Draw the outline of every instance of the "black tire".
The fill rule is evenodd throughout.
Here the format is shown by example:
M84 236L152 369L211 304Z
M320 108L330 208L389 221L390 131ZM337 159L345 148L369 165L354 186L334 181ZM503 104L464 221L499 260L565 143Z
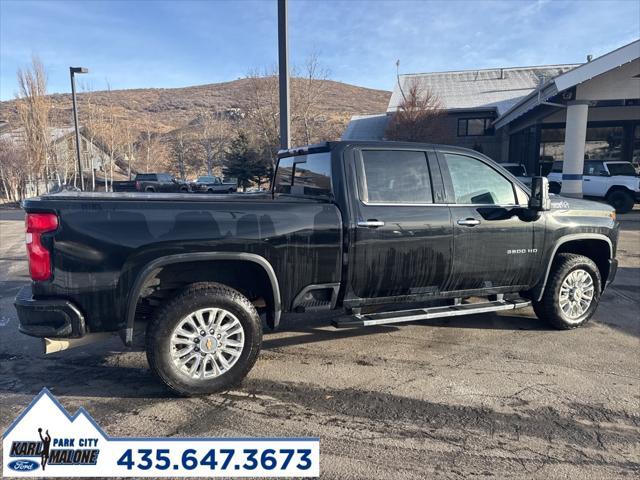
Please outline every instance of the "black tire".
M178 190L182 193L188 193L188 188L184 187L183 187Z
M182 396L200 395L220 392L241 382L256 362L262 342L262 326L260 318L255 308L246 297L237 291L224 285L213 283L199 283L191 285L165 304L159 313L147 326L146 341L146 355L151 369L168 388ZM244 346L242 352L236 362L228 371L212 378L194 379L178 368L171 359L171 335L180 321L196 310L209 307L222 308L233 314L239 321L244 331Z
M561 190L561 186L559 183L555 182L550 182L549 187L549 192L555 194L560 194Z
M145 192L151 193L155 192L155 188L151 187L146 187L145 190Z
M630 192L622 190L615 190L607 195L606 199L608 204L615 208L616 212L622 214L627 213L632 210L634 206L635 200L633 196Z
M214 191L213 189L207 189L207 193L211 194L215 192Z
M586 323L592 316L598 305L601 293L601 278L598 268L592 260L582 255L563 253L557 255L553 263L541 301L533 301L533 308L538 318L546 321L555 327L563 330L576 328ZM583 270L589 274L593 282L593 297L590 304L583 314L576 318L571 318L567 316L560 306L560 290L564 281L570 273L579 269Z

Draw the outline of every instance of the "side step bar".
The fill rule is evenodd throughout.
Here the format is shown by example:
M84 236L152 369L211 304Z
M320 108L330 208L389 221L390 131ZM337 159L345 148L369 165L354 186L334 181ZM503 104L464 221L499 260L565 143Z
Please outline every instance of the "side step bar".
M333 320L332 325L337 328L369 326L390 324L438 318L467 315L523 308L531 305L531 301L521 298L511 300L500 300L478 303L452 305L448 306L379 313L365 314L358 314L348 317L341 317Z

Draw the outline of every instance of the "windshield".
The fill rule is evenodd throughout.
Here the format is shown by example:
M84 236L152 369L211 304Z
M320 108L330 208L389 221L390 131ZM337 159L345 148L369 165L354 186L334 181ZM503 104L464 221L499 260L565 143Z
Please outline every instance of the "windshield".
M607 167L609 171L610 175L615 176L619 175L630 176L637 176L636 171L631 163L607 163Z
M200 183L215 183L216 181L216 177L208 176L200 176L202 177L198 177L197 182Z

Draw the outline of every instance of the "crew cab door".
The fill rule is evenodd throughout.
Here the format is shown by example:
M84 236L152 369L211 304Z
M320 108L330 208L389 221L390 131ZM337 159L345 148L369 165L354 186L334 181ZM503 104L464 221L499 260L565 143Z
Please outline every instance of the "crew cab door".
M584 165L583 176L583 195L585 196L604 197L609 189L610 181L609 173L602 161L586 161Z
M521 187L486 159L454 151L440 150L438 154L449 201L454 233L453 242L454 246L451 278L445 289L451 291L473 291L479 293L501 287L527 286L531 284L542 254L543 226L543 217L533 221L526 213L528 198Z
M158 191L165 192L171 192L176 190L175 183L172 178L169 174L158 174Z
M452 229L449 209L444 203L444 189L434 151L407 149L362 148L354 150L351 167L354 184L351 188L353 220L350 255L350 295L358 299L395 300L415 296L429 295L439 292L447 282L451 267Z

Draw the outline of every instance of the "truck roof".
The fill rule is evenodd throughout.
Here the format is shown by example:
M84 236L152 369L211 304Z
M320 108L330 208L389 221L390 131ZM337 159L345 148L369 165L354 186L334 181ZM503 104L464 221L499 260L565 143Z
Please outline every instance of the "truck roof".
M324 152L328 152L340 147L349 146L379 147L416 148L422 149L431 148L445 148L462 152L471 152L482 155L481 153L467 148L448 145L420 142L383 141L363 140L342 140L340 141L329 141L321 143L278 150L278 158L280 158Z

